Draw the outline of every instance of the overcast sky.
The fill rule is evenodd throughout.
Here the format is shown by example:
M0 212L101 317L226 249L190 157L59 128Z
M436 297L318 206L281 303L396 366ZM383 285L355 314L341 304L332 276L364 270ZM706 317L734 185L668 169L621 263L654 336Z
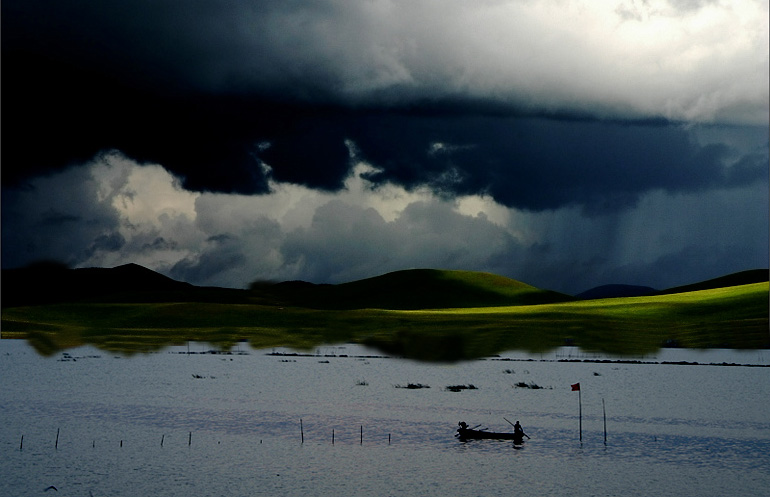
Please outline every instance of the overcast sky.
M195 285L245 287L254 280L302 280L338 283L416 267L489 271L550 289L572 293L610 282L665 288L768 265L768 77L768 5L766 1L655 0L605 1L527 0L131 0L87 3L62 0L3 0L2 7L2 267L54 259L74 267L111 266L134 262Z

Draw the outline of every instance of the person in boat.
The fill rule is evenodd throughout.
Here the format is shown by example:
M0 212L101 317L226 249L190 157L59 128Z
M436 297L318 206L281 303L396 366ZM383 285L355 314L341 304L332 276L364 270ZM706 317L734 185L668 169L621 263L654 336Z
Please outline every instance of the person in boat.
M522 427L521 426L519 421L517 420L514 425L514 435L518 436L520 438L524 436L528 436L526 437L529 438L529 436L525 434Z
M472 431L468 425L463 421L462 421L458 423L458 427L456 436L462 437Z

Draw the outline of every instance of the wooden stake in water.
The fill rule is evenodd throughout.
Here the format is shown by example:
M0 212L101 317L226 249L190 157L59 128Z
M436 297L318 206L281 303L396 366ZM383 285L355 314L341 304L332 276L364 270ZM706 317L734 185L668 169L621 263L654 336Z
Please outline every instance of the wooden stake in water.
M304 435L303 424L302 419L300 419L301 437L301 442L303 445L304 441Z
M334 445L335 441L335 431L333 428L332 433L332 445Z
M57 428L57 432L55 444L55 449L58 449L58 445L59 435L60 430L61 429Z
M361 424L360 431L360 443L362 446L363 440L363 427Z
M163 434L162 437L160 445L162 448L164 443L165 434Z
M20 446L20 450L24 449L23 448L23 443L24 435L21 436Z
M191 444L191 432L189 432L188 441L188 448Z
M603 412L604 432L604 443L606 446L607 442L607 436L606 417L606 413L605 402L604 398L602 398Z

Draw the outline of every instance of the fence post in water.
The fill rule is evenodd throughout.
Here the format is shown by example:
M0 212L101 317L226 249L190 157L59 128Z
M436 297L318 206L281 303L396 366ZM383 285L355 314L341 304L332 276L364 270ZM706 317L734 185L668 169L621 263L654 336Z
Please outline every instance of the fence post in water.
M304 433L302 419L300 419L301 437L301 442L303 445L304 441Z
M392 444L391 443L391 435L389 432L388 437L388 445Z
M188 448L191 444L191 432L189 432L188 443Z
M55 444L55 449L58 449L58 445L59 435L60 430L61 429L57 428L57 432Z
M334 445L335 441L335 432L333 428L332 433L332 445Z
M607 435L606 418L606 414L605 401L603 397L602 399L603 411L604 431L604 443L606 446L607 442Z
M24 435L22 435L21 438L19 450L22 450L23 448L23 443Z
M360 431L360 443L362 446L363 440L363 427L361 424Z
M160 445L162 448L164 443L165 434L163 434L162 437Z

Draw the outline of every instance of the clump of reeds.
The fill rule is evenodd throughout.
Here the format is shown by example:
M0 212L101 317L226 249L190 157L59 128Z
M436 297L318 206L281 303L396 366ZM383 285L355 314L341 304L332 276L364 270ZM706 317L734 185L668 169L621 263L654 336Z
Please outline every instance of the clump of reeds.
M451 385L446 387L446 390L454 392L458 392L462 390L474 390L478 388L476 386L472 384L467 384L469 385Z
M542 389L545 388L533 382L528 383L524 382L519 382L514 385L514 387L519 388L538 389Z

